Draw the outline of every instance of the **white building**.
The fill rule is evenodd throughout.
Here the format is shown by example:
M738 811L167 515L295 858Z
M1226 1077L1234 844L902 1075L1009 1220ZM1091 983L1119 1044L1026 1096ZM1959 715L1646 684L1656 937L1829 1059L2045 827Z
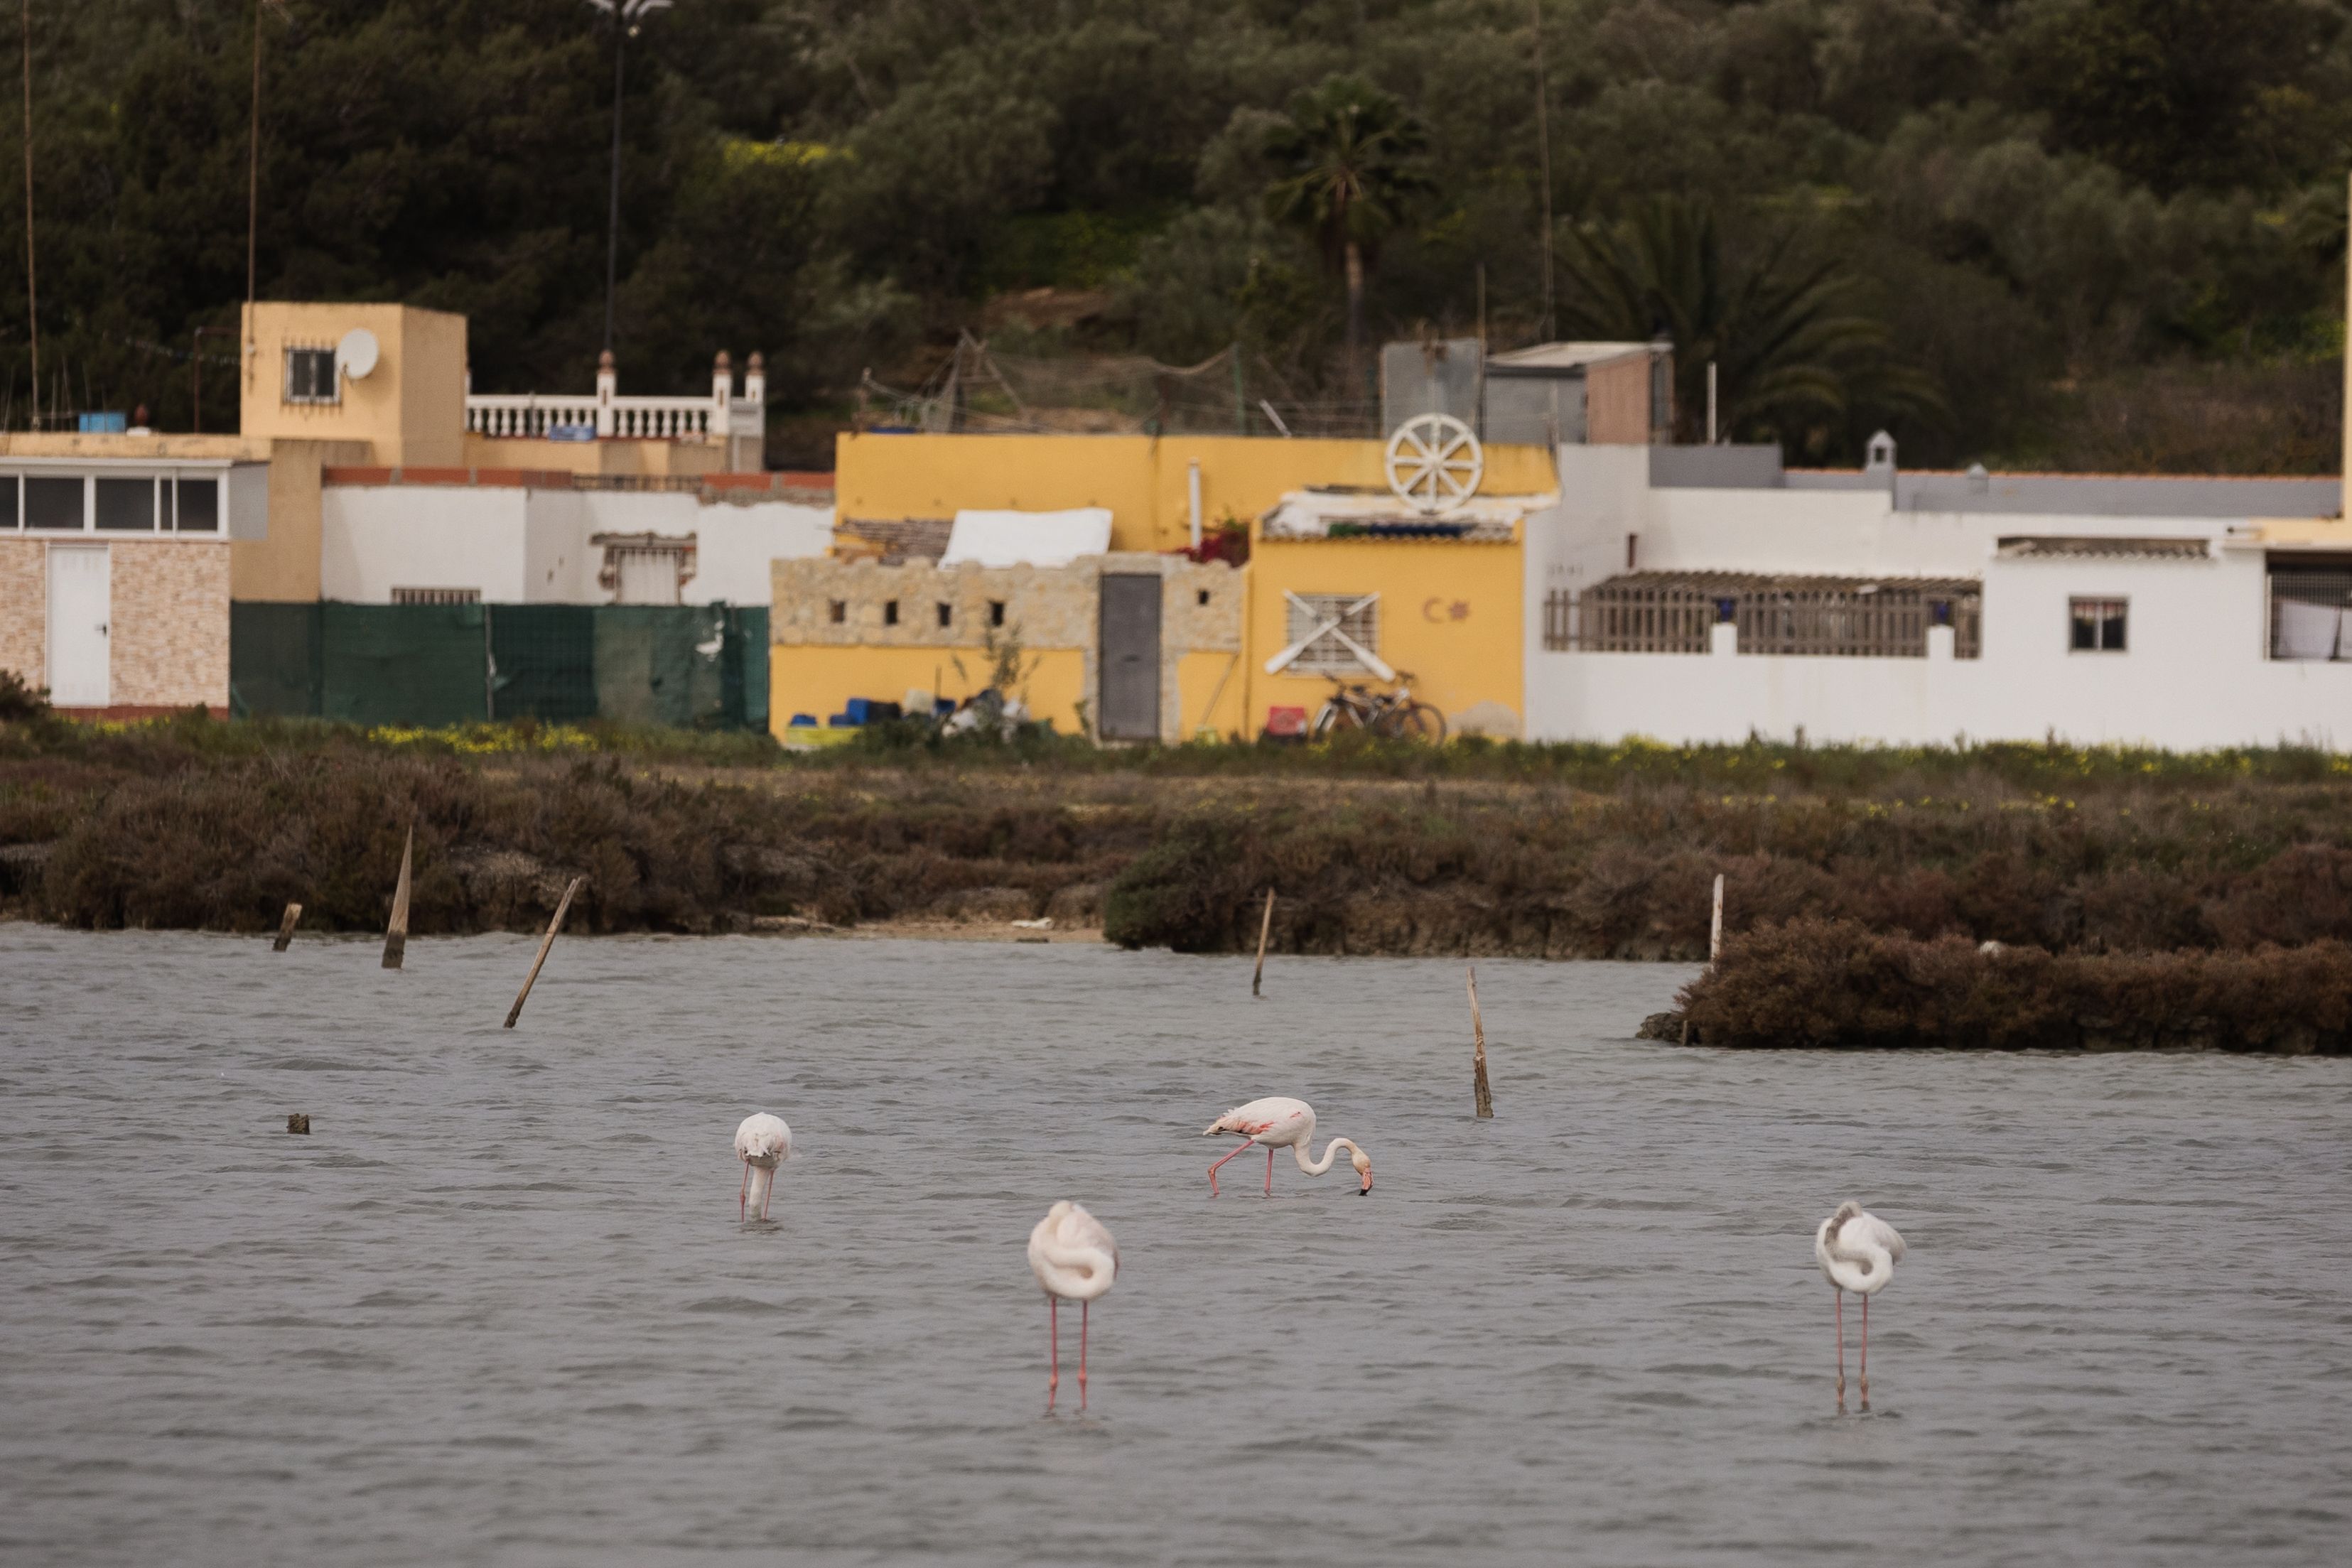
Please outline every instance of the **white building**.
M2300 742L2352 750L2352 542L2336 479L2238 479L1899 474L1887 441L1863 474L1784 473L1773 448L1560 446L1561 504L1525 523L1527 738L1739 742L1748 737L1898 744L2004 739L2142 743L2175 749Z
M320 492L320 594L322 599L359 603L453 602L767 606L771 598L771 561L824 555L832 544L833 497L803 477L786 475L732 475L677 477L582 475L481 469L436 470L415 476L394 469L328 468Z

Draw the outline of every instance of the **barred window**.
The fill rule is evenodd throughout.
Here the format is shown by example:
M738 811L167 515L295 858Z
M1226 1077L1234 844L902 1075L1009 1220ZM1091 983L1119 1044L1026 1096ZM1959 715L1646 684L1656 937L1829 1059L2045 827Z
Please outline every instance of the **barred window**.
M1380 653L1378 594L1303 594L1293 596L1287 605L1286 644L1299 643L1328 623L1337 621L1337 631L1375 656ZM1296 673L1341 674L1369 673L1366 665L1337 637L1328 632L1310 640L1288 669Z
M285 351L284 401L290 402L333 402L341 401L334 348L289 347Z
M391 601L396 605L445 605L478 603L481 596L479 588L446 588L395 587L391 591Z

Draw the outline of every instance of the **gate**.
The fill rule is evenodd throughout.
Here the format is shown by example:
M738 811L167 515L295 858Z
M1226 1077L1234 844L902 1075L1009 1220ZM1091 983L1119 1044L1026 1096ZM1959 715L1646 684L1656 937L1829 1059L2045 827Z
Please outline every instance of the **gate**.
M1161 578L1158 575L1106 574L1101 578L1098 652L1102 738L1122 740L1157 740L1160 734Z

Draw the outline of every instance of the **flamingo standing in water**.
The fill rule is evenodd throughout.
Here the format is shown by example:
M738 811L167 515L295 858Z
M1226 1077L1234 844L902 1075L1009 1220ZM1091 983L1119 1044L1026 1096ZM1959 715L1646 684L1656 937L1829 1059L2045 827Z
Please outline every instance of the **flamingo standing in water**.
M777 1166L791 1157L792 1135L786 1122L772 1114L758 1112L740 1124L735 1138L735 1150L744 1166L744 1180L739 1195L739 1220L754 1207L762 1220L766 1220Z
M1202 1136L1229 1132L1243 1136L1244 1143L1208 1168L1213 1197L1218 1192L1216 1170L1255 1145L1267 1148L1265 1195L1270 1197L1275 1148L1291 1146L1300 1170L1315 1176L1328 1171L1338 1150L1344 1146L1361 1182L1359 1195L1368 1195L1373 1183L1369 1155L1352 1140L1339 1135L1329 1139L1319 1162L1310 1163L1307 1150L1316 1128L1316 1112L1303 1101L1284 1097L1262 1098L1230 1111L1203 1131Z
M1852 1290L1863 1299L1863 1329L1860 1378L1861 1407L1868 1410L1867 1351L1867 1313L1869 1299L1892 1281L1895 1266L1906 1254L1905 1241L1893 1228L1853 1201L1846 1201L1817 1228L1814 1250L1817 1260L1835 1292L1838 1349L1838 1401L1843 1410L1845 1388L1842 1312L1843 1293Z
M1080 1205L1066 1200L1055 1203L1045 1218L1033 1228L1027 1246L1028 1263L1049 1301L1049 1375L1047 1414L1051 1415L1058 1385L1058 1301L1066 1298L1081 1302L1081 1354L1077 1375L1083 1413L1087 1397L1087 1338L1089 1304L1112 1288L1119 1260L1112 1233Z

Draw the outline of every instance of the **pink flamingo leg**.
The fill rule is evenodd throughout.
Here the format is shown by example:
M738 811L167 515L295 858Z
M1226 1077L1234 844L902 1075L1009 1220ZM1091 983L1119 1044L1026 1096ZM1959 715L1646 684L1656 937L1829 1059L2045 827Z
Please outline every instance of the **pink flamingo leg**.
M1244 1142L1230 1153L1214 1163L1209 1169L1209 1176L1212 1186L1213 1197L1219 1195L1215 1173L1223 1165L1253 1146L1255 1139L1245 1137ZM1269 1170L1270 1174L1271 1153L1269 1149Z
M1052 1415L1058 1385L1058 1356L1057 1317L1058 1299L1049 1292L1049 1378L1046 1414Z
M1863 1303L1863 1323L1859 1376L1861 1402L1864 1408L1867 1409L1869 1398L1867 1369L1867 1326L1869 1297L1865 1293Z
M1081 1396L1081 1411L1083 1415L1087 1407L1087 1325L1090 1302L1082 1302L1081 1356L1077 1377Z
M1267 1145L1266 1150L1267 1159L1265 1192L1267 1197L1271 1197L1271 1181L1274 1166L1274 1148Z
M739 1191L739 1223L745 1218L749 1176L751 1168L748 1159L743 1164L743 1176L741 1187Z
M1840 1410L1843 1408L1845 1380L1843 1349L1843 1324L1842 1320L1843 1291L1833 1287L1837 1331L1838 1365L1837 1393Z

